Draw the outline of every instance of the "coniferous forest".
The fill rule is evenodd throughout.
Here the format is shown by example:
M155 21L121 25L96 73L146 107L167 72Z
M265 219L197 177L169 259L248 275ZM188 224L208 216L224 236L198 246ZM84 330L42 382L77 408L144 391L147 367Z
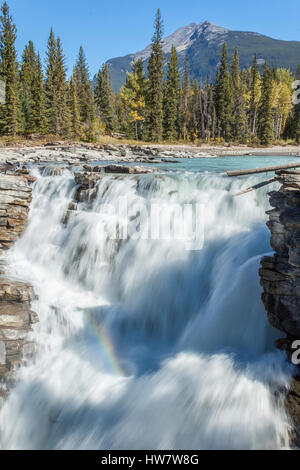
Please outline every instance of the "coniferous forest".
M65 57L61 40L51 28L47 45L45 64L32 42L26 43L20 62L18 58L15 45L17 30L6 2L1 6L0 19L0 79L6 84L6 103L0 106L0 135L14 138L18 136L28 137L49 135L95 143L102 135L123 135L131 139L156 142L164 141L171 142L181 141L195 143L207 142L269 145L281 140L300 143L300 104L293 105L293 82L300 77L300 66L296 77L288 70L270 68L266 62L261 69L254 54L253 65L248 69L240 69L238 48L231 58L224 43L215 82L190 80L188 59L186 56L184 72L180 74L176 49L172 47L169 63L166 63L163 51L163 23L159 9L156 13L152 41L152 51L146 71L141 60L135 61L124 85L117 94L112 88L108 64L103 65L98 72L96 83L92 83L84 50L80 47L77 60L72 71L67 71Z

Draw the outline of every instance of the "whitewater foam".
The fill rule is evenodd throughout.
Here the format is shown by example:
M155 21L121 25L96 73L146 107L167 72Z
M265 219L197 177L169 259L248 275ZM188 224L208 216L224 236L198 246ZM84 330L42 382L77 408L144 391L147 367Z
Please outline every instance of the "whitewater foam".
M39 175L33 190L33 200L27 230L7 256L8 272L32 283L38 297L31 306L41 318L32 335L39 348L34 363L17 371L17 383L0 411L0 448L8 449L271 449L288 447L289 420L284 411L282 394L275 393L288 387L291 372L282 354L274 349L274 341L278 334L269 324L261 302L258 269L261 256L270 251L269 236L265 223L266 198L263 192L234 199L229 194L257 181L253 176L244 181L229 180L223 174L175 172L171 174L116 177L105 176L98 184L96 199L81 202L65 224L64 217L77 189L72 173L66 170L62 176ZM108 235L116 214L107 213L105 204L112 203L121 195L126 195L132 208L139 201L175 202L181 205L198 201L204 204L204 245L201 251L188 251L177 240L112 240L98 235L104 224Z

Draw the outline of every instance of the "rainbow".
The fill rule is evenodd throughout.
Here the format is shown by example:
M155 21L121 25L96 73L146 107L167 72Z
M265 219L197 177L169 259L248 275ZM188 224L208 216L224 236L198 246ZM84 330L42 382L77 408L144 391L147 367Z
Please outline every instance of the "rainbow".
M94 316L92 312L85 310L85 317L88 330L97 341L97 342L100 347L100 351L103 364L108 371L113 374L119 376L124 376L125 374L120 365L116 353L115 349L114 344L111 338L108 334L104 327L96 323Z

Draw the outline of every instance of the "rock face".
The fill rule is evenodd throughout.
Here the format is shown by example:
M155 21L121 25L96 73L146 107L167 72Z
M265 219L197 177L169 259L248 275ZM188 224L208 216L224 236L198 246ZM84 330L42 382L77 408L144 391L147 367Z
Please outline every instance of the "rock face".
M25 176L0 174L0 255L5 250L9 249L21 234L27 221L27 217L31 200L31 189Z
M33 352L34 346L32 342L28 341L28 334L31 330L31 326L38 321L36 313L30 310L30 303L33 298L33 289L29 284L2 277L0 280L0 389L11 375L15 367L20 365L24 356Z
M263 290L262 299L271 324L278 329L286 334L286 338L277 341L277 347L286 351L289 357L293 351L293 342L300 339L300 171L292 170L281 170L276 173L276 178L282 185L279 191L269 193L272 210L268 211L269 217L268 226L271 232L271 245L275 252L273 257L264 257L261 261L260 277ZM300 368L299 373L294 379L286 399L286 407L294 422L295 427L291 442L299 448L300 444Z
M97 184L99 180L103 179L106 174L112 174L114 179L120 178L124 175L131 175L148 174L156 172L157 168L150 168L142 166L127 166L115 164L102 166L100 165L93 166L87 165L83 165L84 171L76 171L74 174L75 181L78 186L75 195L75 202L84 202L95 198L97 194ZM77 209L73 207L74 208L69 208L68 212Z
M268 226L271 232L271 244L276 254L272 257L264 257L261 262L262 266L260 271L261 281L264 290L262 298L270 320L271 324L292 339L300 339L300 171L290 171L284 170L277 172L277 179L282 185L279 191L270 193L270 202L273 209L268 211L269 217Z
M3 273L5 270L1 268L0 273L0 396L5 394L5 390L12 376L14 368L20 365L24 357L32 353L34 349L34 345L28 340L28 333L32 330L32 325L38 321L36 313L31 311L30 304L34 296L32 287L25 282L21 282L10 278L4 277ZM21 234L25 227L31 200L31 190L30 183L31 179L25 169L24 173L21 171L14 173L6 174L0 173L0 255L4 250L8 250Z
M100 144L78 143L71 144L63 143L56 143L54 144L41 146L16 148L12 149L0 149L0 165L7 169L16 169L18 165L22 165L32 163L39 165L41 169L45 168L44 164L52 166L52 170L48 167L46 175L58 175L62 173L63 169L88 165L87 171L99 171L95 168L94 163L98 162L102 169L107 162L118 163L150 164L163 163L178 163L178 158L209 157L217 156L210 153L215 151L212 148L202 151L198 148L192 146L185 148L149 145L145 146L122 144ZM136 172L146 172L152 170L148 167L136 167ZM18 172L23 174L27 171L22 169ZM228 148L223 148L228 154ZM89 165L93 162L93 166Z
M94 172L76 172L74 175L74 179L78 186L75 196L75 202L83 202L96 197L97 191L97 182L102 179L104 175L100 173ZM76 210L76 208L70 208L69 206L69 211Z
M107 173L131 174L139 174L152 173L156 171L156 169L152 168L148 168L140 166L136 166L128 167L120 165L108 165L104 167L104 172Z

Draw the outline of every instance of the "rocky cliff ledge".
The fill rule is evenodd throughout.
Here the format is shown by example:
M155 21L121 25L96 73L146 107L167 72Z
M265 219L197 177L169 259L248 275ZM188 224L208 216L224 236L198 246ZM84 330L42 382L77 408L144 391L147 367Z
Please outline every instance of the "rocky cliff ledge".
M281 184L280 190L269 193L272 210L268 211L269 219L267 224L271 232L271 245L274 250L274 256L267 256L262 259L260 272L261 282L263 289L262 299L270 321L273 326L285 333L286 337L277 341L278 348L286 351L290 358L293 351L293 344L295 340L300 340L300 171L292 170L281 170L276 172L276 178ZM286 399L286 407L294 422L295 431L291 442L299 448L300 444L300 368L299 373L295 376Z
M0 254L5 250L9 249L22 232L25 226L32 196L32 191L29 185L28 176L26 173L24 175L18 174L9 174L0 174Z
M33 289L28 283L9 278L4 276L5 268L1 263L0 276L0 396L5 395L8 383L12 377L12 373L15 367L19 366L25 356L32 353L33 349L33 345L28 339L28 333L31 329L32 324L37 321L37 315L30 310L30 304L33 297ZM9 172L0 174L0 254L9 249L21 234L26 224L31 198L30 178L26 170L13 173Z
M12 375L14 368L20 366L25 356L32 355L34 348L34 344L28 340L28 334L31 330L32 324L37 322L37 317L36 313L30 310L30 303L33 298L33 289L29 284L11 279L2 277L0 280L0 395L5 394L5 388Z

